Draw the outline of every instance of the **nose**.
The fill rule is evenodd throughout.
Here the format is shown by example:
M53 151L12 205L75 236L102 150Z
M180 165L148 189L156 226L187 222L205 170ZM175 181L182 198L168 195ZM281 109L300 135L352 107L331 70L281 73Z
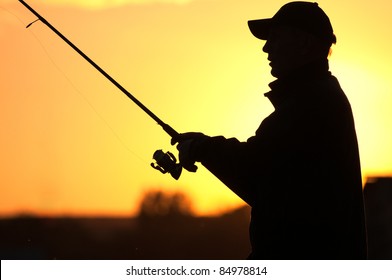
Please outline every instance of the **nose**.
M268 53L270 49L270 45L269 40L267 40L264 45L262 49L264 51L262 52Z

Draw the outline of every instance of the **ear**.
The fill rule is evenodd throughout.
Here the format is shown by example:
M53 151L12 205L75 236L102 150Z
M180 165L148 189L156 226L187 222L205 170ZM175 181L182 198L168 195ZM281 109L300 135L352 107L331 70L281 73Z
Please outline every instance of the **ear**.
M314 38L313 38L310 36L306 36L307 34L303 36L302 35L299 41L301 50L301 55L307 55L305 56L312 54L314 50L315 45L314 44Z
M292 37L295 42L295 46L298 54L305 57L309 55L312 51L313 41L314 40L313 35L305 31L296 28L292 28L290 33Z
M318 59L325 59L327 56L326 50L317 38L311 34L307 34L301 38L301 49L300 53L303 57L305 59L311 59L309 60Z

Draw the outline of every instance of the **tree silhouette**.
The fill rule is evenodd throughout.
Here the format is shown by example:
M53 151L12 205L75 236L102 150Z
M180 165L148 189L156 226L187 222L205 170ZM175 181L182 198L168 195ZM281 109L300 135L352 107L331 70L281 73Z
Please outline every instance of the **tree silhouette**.
M191 216L192 212L190 199L183 193L179 192L171 193L166 193L162 191L147 191L141 201L140 206L139 217L145 218L164 217L178 217Z

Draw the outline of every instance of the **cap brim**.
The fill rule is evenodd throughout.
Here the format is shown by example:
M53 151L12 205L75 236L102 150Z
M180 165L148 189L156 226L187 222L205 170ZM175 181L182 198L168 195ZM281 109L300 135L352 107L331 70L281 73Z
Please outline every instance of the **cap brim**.
M267 40L270 30L272 24L272 20L270 17L269 19L265 19L251 20L248 21L248 25L251 32L256 38L263 40Z

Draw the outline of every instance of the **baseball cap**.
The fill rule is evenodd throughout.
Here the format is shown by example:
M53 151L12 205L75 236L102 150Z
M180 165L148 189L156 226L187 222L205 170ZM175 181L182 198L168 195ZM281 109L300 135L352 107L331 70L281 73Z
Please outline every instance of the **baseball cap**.
M312 34L324 42L328 44L336 43L336 36L334 35L332 26L328 17L322 9L318 5L318 3L298 1L288 3L281 7L277 13L271 18L251 20L248 21L248 25L252 34L259 39L263 40L267 40L271 28L277 26L287 26L294 27Z

